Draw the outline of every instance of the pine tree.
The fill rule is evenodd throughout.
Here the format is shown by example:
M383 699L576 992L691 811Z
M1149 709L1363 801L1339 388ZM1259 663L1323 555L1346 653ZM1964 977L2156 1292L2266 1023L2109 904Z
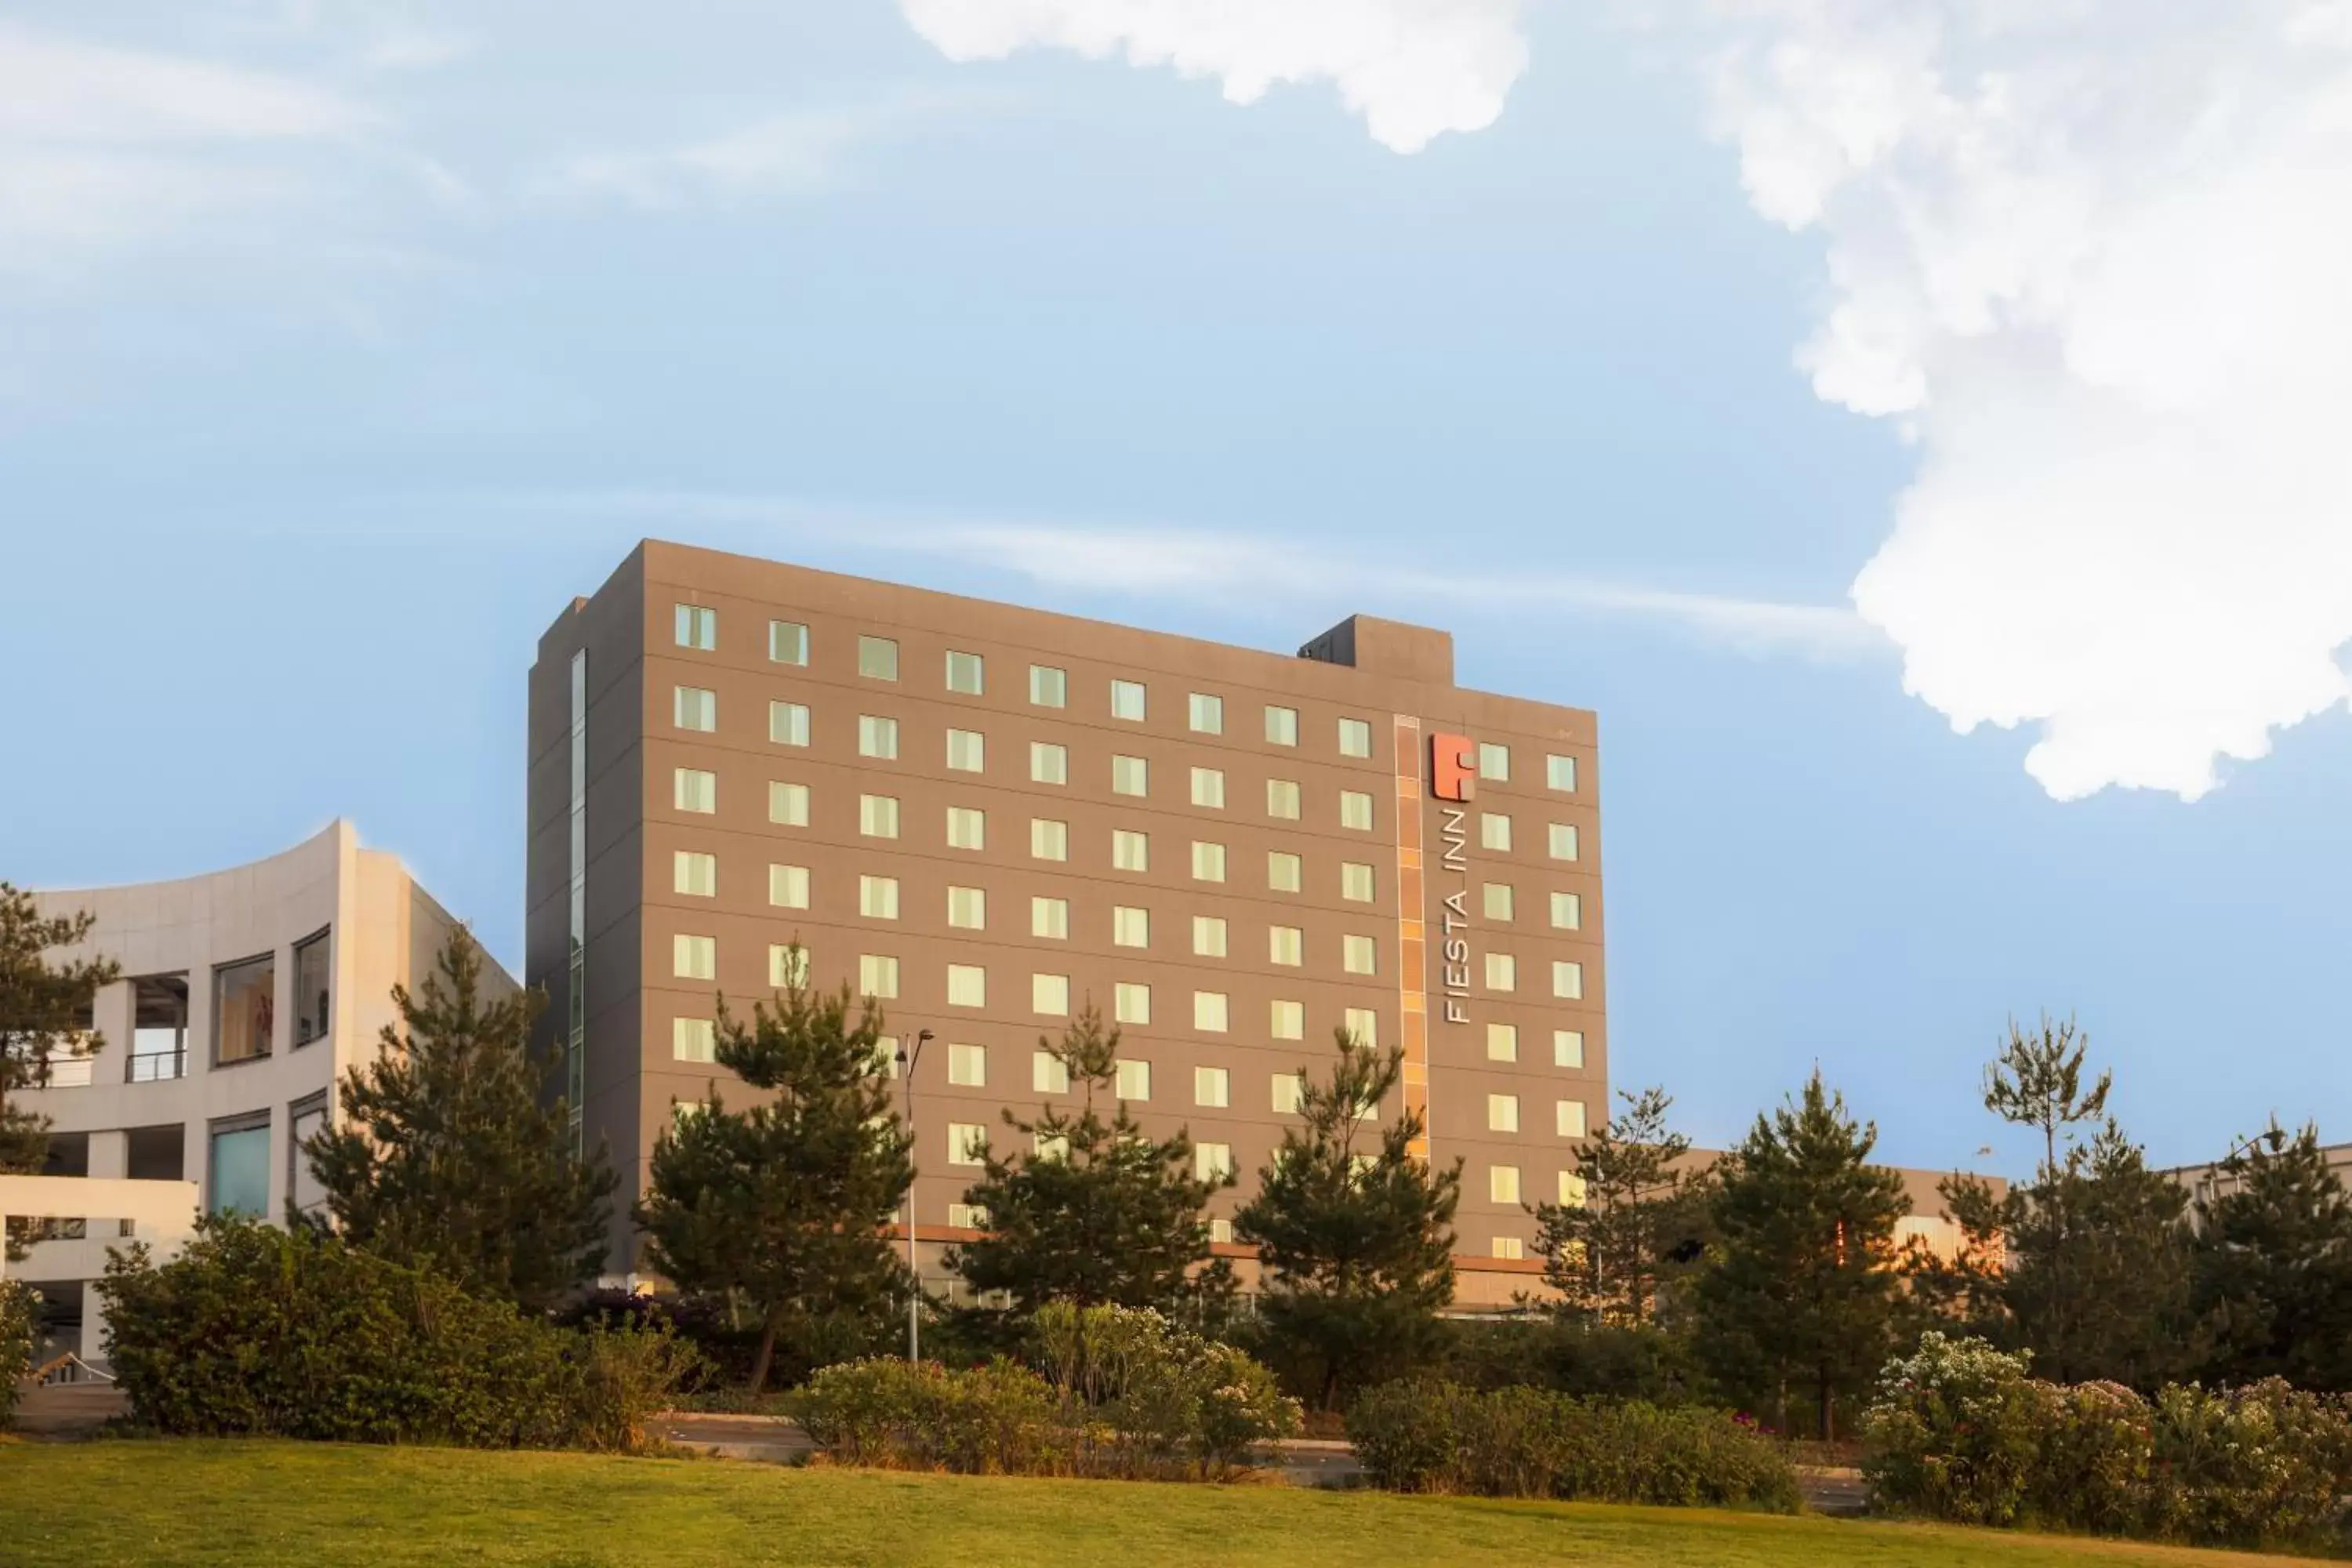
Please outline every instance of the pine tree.
M1547 1282L1559 1292L1562 1313L1595 1324L1642 1323L1654 1316L1660 1283L1676 1268L1675 1255L1689 1249L1704 1226L1692 1184L1677 1164L1691 1148L1688 1138L1667 1129L1666 1114L1673 1101L1661 1087L1639 1093L1621 1092L1626 1110L1593 1131L1573 1152L1582 1192L1579 1203L1538 1205L1538 1240Z
M1346 1391L1407 1372L1433 1358L1440 1331L1437 1312L1451 1301L1454 1284L1452 1222L1460 1199L1461 1164L1436 1173L1410 1151L1425 1126L1422 1113L1409 1110L1379 1129L1366 1152L1357 1149L1369 1108L1375 1110L1402 1079L1402 1051L1378 1052L1338 1030L1338 1058L1327 1081L1315 1081L1302 1071L1297 1125L1286 1128L1282 1145L1260 1174L1259 1191L1235 1215L1235 1237L1257 1246L1264 1279L1258 1311L1268 1338L1306 1371L1300 1381L1318 1390L1321 1407L1331 1409Z
M2044 1171L2058 1170L2058 1140L2069 1126L2099 1121L2112 1084L2112 1072L2104 1070L2087 1091L2081 1086L2088 1043L2072 1017L2054 1025L2045 1013L2035 1034L2028 1035L2011 1019L2008 1038L1985 1073L1985 1107L2005 1121L2041 1131L2045 1138Z
M602 1149L583 1160L574 1152L566 1102L542 1095L554 1064L530 1047L531 1024L545 999L535 991L488 1001L482 992L483 958L469 931L453 931L418 994L396 985L392 996L402 1021L382 1030L376 1061L346 1073L341 1088L341 1119L303 1145L335 1223L350 1242L398 1262L431 1264L475 1291L512 1300L530 1311L551 1309L596 1278L604 1261L615 1177Z
M1859 1125L1816 1070L1799 1097L1758 1121L1745 1141L1725 1159L1710 1205L1721 1242L1714 1266L1697 1280L1695 1303L1698 1349L1722 1384L1758 1407L1769 1401L1785 1431L1788 1391L1793 1386L1812 1394L1819 1436L1833 1438L1835 1403L1864 1391L1887 1357L1895 1310L1894 1226L1908 1209L1898 1174L1870 1163L1875 1126Z
M2268 1149L2253 1139L2220 1165L2215 1186L2198 1199L2200 1220L2195 1253L2196 1300L2212 1322L2215 1341L2206 1376L2237 1384L2278 1375L2304 1387L2326 1392L2352 1392L2352 1199L2330 1167L2315 1127L2307 1125L2290 1140L2274 1129Z
M38 1174L47 1159L49 1119L13 1102L12 1096L47 1086L53 1058L79 1056L102 1048L104 1040L93 1032L85 1037L80 1020L98 988L119 978L119 967L110 960L85 958L53 966L44 955L85 942L96 921L88 911L44 919L30 893L0 881L0 1174ZM13 1225L1 1245L10 1261L25 1257L22 1225Z
M1076 1111L1048 1105L1031 1121L1003 1112L1003 1121L1026 1145L1004 1153L992 1142L979 1151L984 1173L965 1195L985 1214L985 1235L950 1251L945 1263L978 1293L1005 1292L1023 1317L1047 1301L1176 1309L1190 1303L1213 1304L1232 1291L1231 1266L1212 1257L1205 1205L1213 1193L1234 1183L1232 1174L1206 1178L1192 1172L1193 1146L1182 1129L1165 1141L1150 1140L1115 1092L1119 1032L1104 1030L1099 1012L1089 1005L1056 1044L1041 1037L1038 1046L1060 1060L1080 1101ZM1114 1116L1105 1121L1097 1097L1113 1100Z
M734 1111L715 1092L707 1107L683 1107L653 1152L646 1196L635 1210L651 1265L688 1293L737 1296L750 1304L761 1328L751 1391L763 1389L780 1342L805 1357L824 1334L877 1324L913 1286L886 1233L913 1180L909 1137L893 1112L887 1065L879 1053L883 1016L868 1002L861 1007L848 986L827 995L796 984L754 1008L748 1026L719 1003L716 1060L771 1099Z

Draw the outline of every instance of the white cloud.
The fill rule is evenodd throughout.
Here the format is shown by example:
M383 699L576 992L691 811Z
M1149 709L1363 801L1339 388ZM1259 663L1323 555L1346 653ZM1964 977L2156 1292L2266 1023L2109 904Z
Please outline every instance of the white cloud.
M2352 5L2286 0L2148 5L2138 0L1927 0L1897 9L1813 0L1738 0L1714 75L1719 129L1738 144L1750 199L1765 216L1825 237L1832 300L1800 360L1822 398L1902 421L1919 444L1920 471L1898 504L1895 532L1853 584L1856 606L1904 649L1906 687L1968 731L1981 723L2039 726L2027 768L2060 799L2120 784L2200 796L2217 784L2219 761L2265 755L2273 731L2343 703L2348 684L2336 656L2352 627Z
M1332 81L1349 110L1361 114L1373 139L1399 153L1416 153L1443 132L1475 132L1494 123L1528 58L1518 0L899 0L908 23L951 60L999 59L1029 47L1062 48L1097 58L1120 53L1133 66L1171 68L1185 77L1215 77L1232 103L1251 104L1277 83Z
M1887 646L1877 633L1845 608L1654 589L1565 574L1523 574L1506 577L1436 571L1365 547L1340 552L1227 531L932 518L843 510L775 497L668 491L539 497L529 508L628 518L656 532L690 523L700 531L738 533L748 550L773 550L779 535L854 541L862 548L943 558L1024 577L1043 586L1146 599L1208 602L1221 606L1351 596L1404 610L1436 600L1479 607L1506 604L1558 612L1644 621L1751 655L1838 659L1878 654Z
M903 93L849 108L794 110L768 117L719 135L654 152L576 155L540 184L544 195L612 197L643 207L667 207L696 200L809 194L832 188L845 179L850 157L857 149L898 135L944 114L1001 106L1007 101L1000 93Z

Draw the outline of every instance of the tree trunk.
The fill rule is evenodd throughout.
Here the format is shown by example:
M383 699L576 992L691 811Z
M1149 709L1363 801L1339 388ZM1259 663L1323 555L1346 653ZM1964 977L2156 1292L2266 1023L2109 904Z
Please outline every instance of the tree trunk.
M1820 1374L1818 1385L1819 1428L1821 1440L1825 1444L1834 1442L1833 1396L1831 1379L1824 1369Z
M779 1309L771 1311L764 1322L760 1344L749 1384L749 1393L755 1397L762 1392L771 1367L774 1347L779 1333L783 1312Z

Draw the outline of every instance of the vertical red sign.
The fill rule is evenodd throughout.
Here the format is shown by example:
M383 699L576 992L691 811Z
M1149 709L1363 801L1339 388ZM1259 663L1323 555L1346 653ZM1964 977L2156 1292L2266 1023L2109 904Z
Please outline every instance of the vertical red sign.
M1475 752L1472 741L1461 736L1439 732L1431 735L1431 788L1434 798L1465 803L1474 797L1476 773Z

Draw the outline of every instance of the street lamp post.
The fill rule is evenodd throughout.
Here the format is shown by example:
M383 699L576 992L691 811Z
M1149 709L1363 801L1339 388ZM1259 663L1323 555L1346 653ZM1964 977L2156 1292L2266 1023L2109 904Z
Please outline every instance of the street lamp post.
M2206 1196L2220 1196L2221 1167L2240 1153L2252 1149L2258 1143L2264 1144L2274 1156L2282 1151L2287 1139L2284 1130L2274 1125L2264 1131L2242 1139L2230 1147L2219 1162L2210 1168L2201 1184L2200 1202Z
M914 1183L910 1180L906 1197L906 1233L910 1289L908 1310L908 1358L911 1365L919 1360L919 1315L920 1293L917 1268ZM924 1028L916 1034L911 1049L902 1044L898 1053L905 1100L907 1127L911 1143L915 1134L914 1089L915 1068L924 1045L933 1038L933 1032Z

